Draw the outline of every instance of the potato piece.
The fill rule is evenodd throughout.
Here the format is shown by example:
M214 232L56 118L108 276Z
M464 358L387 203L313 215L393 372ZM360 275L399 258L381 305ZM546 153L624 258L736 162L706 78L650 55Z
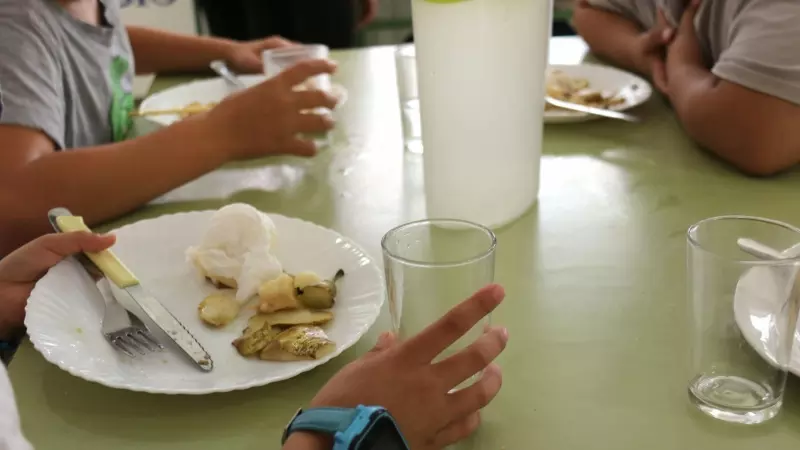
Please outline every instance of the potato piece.
M251 356L261 351L276 338L278 331L270 327L266 327L241 337L233 341L233 345L237 348L238 352L243 356Z
M238 315L241 307L240 303L236 300L234 292L217 292L205 298L198 306L199 315L202 321L212 326L221 327L226 325L235 319Z
M283 327L299 325L322 325L332 320L334 316L330 311L318 311L303 309L292 310L280 311L266 315L267 322L272 326L279 326Z
M327 336L321 328L314 326L296 326L282 332L276 336L274 340L265 347L260 354L260 358L265 360L280 361L290 361L319 359L330 354L336 349L336 345Z
M275 279L264 283L259 287L258 294L261 302L259 308L260 312L269 313L286 309L295 309L301 307L295 295L294 279L289 275L284 273Z
M248 321L247 328L243 331L243 335L245 336L263 328L269 326L268 319L268 315L259 313L251 317Z

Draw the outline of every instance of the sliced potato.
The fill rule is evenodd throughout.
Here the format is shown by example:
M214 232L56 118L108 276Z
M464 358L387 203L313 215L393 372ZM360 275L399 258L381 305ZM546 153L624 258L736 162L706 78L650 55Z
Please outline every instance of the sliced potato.
M295 295L294 279L289 275L284 273L275 279L264 283L259 287L258 294L261 302L259 308L260 312L268 313L288 309L295 309L301 307Z
M267 322L272 326L276 326L285 327L299 325L322 325L332 320L334 316L330 311L321 311L301 309L293 310L280 311L269 314L265 314Z
M205 298L198 306L199 315L202 321L212 326L219 327L224 326L231 322L238 316L241 306L239 302L237 301L233 292L217 292Z
M260 358L265 360L280 361L287 361L317 359L324 357L333 352L336 347L321 328L314 326L295 326L280 333L264 348L260 354Z
M251 356L261 351L276 338L278 332L270 327L265 327L243 336L233 341L233 345L237 348L238 352L243 356Z
M268 320L268 315L259 313L251 317L248 321L247 328L243 331L243 335L247 335L253 332L261 329L269 325Z

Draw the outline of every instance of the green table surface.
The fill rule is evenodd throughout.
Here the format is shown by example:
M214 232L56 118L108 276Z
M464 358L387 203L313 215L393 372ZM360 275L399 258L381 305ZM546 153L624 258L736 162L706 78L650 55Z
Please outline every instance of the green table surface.
M530 449L796 449L800 447L800 382L791 379L783 413L770 423L756 427L732 426L704 417L687 402L687 311L685 297L685 231L690 224L709 216L734 213L764 216L800 224L797 194L800 181L795 173L772 179L748 179L699 150L683 132L664 100L656 96L635 112L647 120L639 125L608 121L546 127L539 204L514 223L498 231L497 278L509 295L492 320L509 328L512 341L499 361L504 371L504 387L495 401L485 410L482 429L462 447L495 450ZM313 160L265 160L224 168L214 175L230 182L209 183L201 194L212 199L183 201L146 207L113 223L109 227L172 212L217 207L233 201L248 201L261 209L310 220L334 229L360 242L375 258L380 256L379 239L392 226L424 216L421 159L403 154L392 48L384 47L335 53L341 67L335 79L349 89L349 100L341 110L333 146ZM370 348L378 333L389 328L388 312L384 310L376 326L356 346L326 365L288 381L246 391L205 396L159 396L109 389L69 375L47 362L26 342L10 367L26 434L39 449L276 449L282 427L298 407L303 406L335 371ZM559 38L552 41L552 63L579 63L588 56L584 43L576 38ZM153 87L157 91L187 78L161 78Z

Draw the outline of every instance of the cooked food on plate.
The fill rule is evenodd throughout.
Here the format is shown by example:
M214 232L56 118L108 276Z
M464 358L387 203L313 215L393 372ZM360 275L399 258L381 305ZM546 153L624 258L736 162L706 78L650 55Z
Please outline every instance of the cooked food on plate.
M591 88L589 80L582 78L575 78L571 77L561 70L551 70L548 74L546 84L546 89L547 95L556 99L588 106L607 109L624 103L625 99L620 96L618 92L607 92ZM560 110L561 108L548 104L546 104L545 110Z
M333 309L337 294L337 283L346 274L340 269L329 279L324 279L314 272L306 271L293 275L284 271L280 261L271 253L278 235L275 225L267 215L246 204L232 204L221 209L212 216L209 226L198 245L187 249L187 258L201 274L219 289L205 298L198 306L198 315L203 322L214 327L223 327L234 321L251 300L258 298L257 313L248 319L247 326L233 344L241 355L247 357L258 355L259 359L275 361L294 361L320 358L335 350L336 346L321 327L334 319Z
M223 207L212 216L209 226L199 245L187 249L187 256L201 274L219 286L225 286L236 289L236 300L241 303L246 302L258 292L259 287L262 283L276 279L283 273L282 265L271 252L277 234L275 225L266 214L249 205L238 203Z

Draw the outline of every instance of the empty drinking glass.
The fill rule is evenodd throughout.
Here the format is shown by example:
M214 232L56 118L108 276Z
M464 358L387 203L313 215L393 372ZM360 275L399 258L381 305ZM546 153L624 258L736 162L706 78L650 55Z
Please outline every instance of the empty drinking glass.
M495 235L485 227L465 221L444 219L419 221L402 225L388 232L382 241L389 305L394 331L402 339L415 335L440 318L452 308L482 288L493 282L496 241ZM448 356L466 347L480 336L489 322L488 316L442 354L439 358Z
M411 153L418 154L423 153L419 96L417 84L417 72L415 48L412 43L398 47L395 53L398 92L400 103L403 135L404 139L404 148Z
M693 373L689 386L690 399L704 413L725 421L750 424L761 423L775 416L781 409L798 317L800 282L797 278L800 259L767 260L756 257L742 250L745 240L758 242L780 252L800 242L800 229L780 222L760 218L740 216L726 216L703 220L688 229L688 295L693 327L691 352ZM788 252L778 256L797 258Z
M285 70L304 60L313 59L328 59L329 55L329 48L321 44L312 44L271 49L267 50L262 53L262 57L264 68L264 72L267 78L271 78ZM311 78L304 83L301 88L311 88L331 92L331 79L329 74L320 74ZM318 148L329 145L330 139L328 132L320 134L311 136ZM331 111L325 108L317 108L313 112L317 114L331 114Z

